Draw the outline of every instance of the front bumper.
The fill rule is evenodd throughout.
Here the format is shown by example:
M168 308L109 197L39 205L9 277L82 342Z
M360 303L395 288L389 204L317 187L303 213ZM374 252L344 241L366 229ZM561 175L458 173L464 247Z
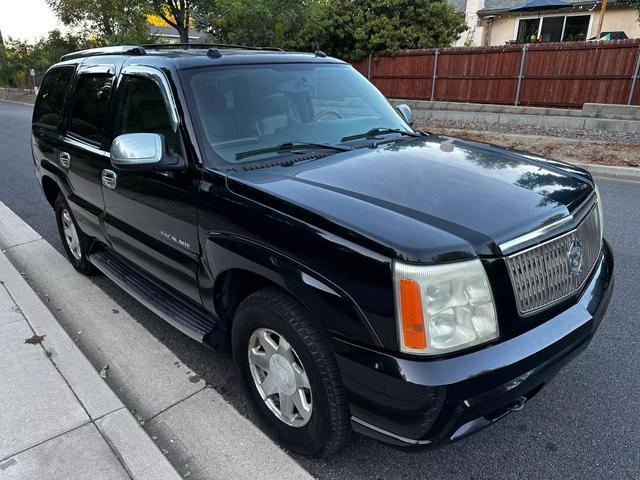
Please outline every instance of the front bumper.
M436 446L460 439L491 424L512 411L519 409L543 387L565 365L587 346L598 327L609 303L613 288L613 256L609 245L605 240L602 254L591 278L576 304L544 323L516 337L467 354L449 358L429 360L402 357L351 344L342 340L335 340L334 347L345 386L348 392L354 430L395 445L404 446Z

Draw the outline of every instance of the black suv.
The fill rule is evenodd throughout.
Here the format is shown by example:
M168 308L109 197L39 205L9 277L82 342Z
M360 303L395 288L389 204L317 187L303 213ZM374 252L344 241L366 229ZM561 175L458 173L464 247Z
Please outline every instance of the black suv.
M605 312L613 287L613 256L602 236L601 202L592 177L580 168L486 145L415 131L408 106L394 107L350 65L323 55L218 45L114 47L68 54L46 74L34 109L32 145L36 173L57 220L64 247L73 266L85 275L99 270L166 321L194 339L214 349L230 349L257 409L288 449L316 456L332 454L345 444L352 430L401 446L437 446L463 437L524 406L562 367L589 343Z

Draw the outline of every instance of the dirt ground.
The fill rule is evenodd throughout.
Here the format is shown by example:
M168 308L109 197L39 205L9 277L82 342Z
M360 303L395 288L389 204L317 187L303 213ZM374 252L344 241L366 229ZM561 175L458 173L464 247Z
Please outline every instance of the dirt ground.
M433 133L499 145L505 147L521 150L545 157L561 161L590 163L604 165L640 167L640 144L634 143L607 141L600 141L588 139L573 139L549 136L529 135L473 130L466 130L428 126L426 130Z

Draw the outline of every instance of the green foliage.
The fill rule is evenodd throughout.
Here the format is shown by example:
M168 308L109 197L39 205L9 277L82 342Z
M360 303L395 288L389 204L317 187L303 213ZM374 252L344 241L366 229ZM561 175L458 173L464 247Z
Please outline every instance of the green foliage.
M74 51L95 46L95 42L88 40L81 36L74 35L69 33L65 35L61 34L59 30L54 30L33 45L26 42L9 38L0 47L0 85L24 88L28 87L28 78L29 70L33 69L38 73L42 73L52 64L58 62L62 55Z
M348 60L355 60L379 51L396 51L400 49L423 48L448 46L455 42L466 28L463 15L459 14L443 0L217 0L199 0L199 27L210 31L213 39L220 42L252 45L275 46L287 49L320 49L329 54Z
M87 37L93 38L96 43L105 44L149 43L150 37L146 20L146 16L150 11L149 1L141 0L136 1L128 0L45 0L64 24L82 32Z
M333 55L349 60L356 60L379 51L394 52L401 49L432 48L448 46L455 42L466 29L463 15L459 14L444 0L339 0L328 3L329 16L319 19L314 32L321 47Z
M218 0L214 2L199 2L198 26L209 31L212 39L217 42L245 45L281 47L287 49L297 48L300 40L300 33L306 21L305 17L309 7L303 0Z

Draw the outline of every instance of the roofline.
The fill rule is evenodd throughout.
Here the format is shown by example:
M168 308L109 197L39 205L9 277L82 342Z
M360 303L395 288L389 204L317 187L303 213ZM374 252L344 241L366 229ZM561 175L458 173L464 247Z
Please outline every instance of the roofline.
M219 49L228 49L257 51L285 52L283 49L276 47L258 47L238 45L214 43L172 43L154 44L132 45L113 46L96 48L77 51L63 55L60 59L61 62L69 60L94 56L109 55L128 55L132 56L145 55L148 50L168 50L181 49L185 50L194 49L199 49L216 50L219 54Z
M486 16L490 15L497 14L511 13L515 15L526 15L535 14L535 11L531 12L519 11L521 12L511 12L510 9L503 8L499 8L489 9L485 8L477 11L477 15L482 16ZM572 2L571 7L567 7L555 9L549 9L548 11L566 10L570 10L577 7L584 6L601 6L602 2L601 0L580 0L582 1ZM608 5L615 6L627 6L625 5L621 5L615 0L610 0ZM539 12L543 15L544 11ZM634 8L631 5L630 8Z

